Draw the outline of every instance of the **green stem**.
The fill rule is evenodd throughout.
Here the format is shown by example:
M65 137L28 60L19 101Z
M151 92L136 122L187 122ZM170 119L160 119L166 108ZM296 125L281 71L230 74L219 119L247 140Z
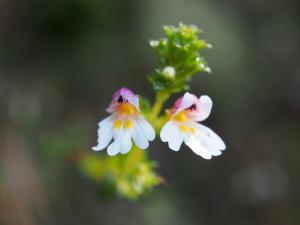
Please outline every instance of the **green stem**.
M170 93L164 91L161 91L157 92L155 101L152 107L152 109L149 114L148 118L150 122L151 123L155 125L158 119L158 117L165 102L170 96Z

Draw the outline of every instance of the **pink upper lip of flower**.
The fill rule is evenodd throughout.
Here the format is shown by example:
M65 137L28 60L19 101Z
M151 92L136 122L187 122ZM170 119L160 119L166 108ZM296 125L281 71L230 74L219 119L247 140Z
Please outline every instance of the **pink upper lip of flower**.
M117 99L121 96L126 97L124 98L128 97L132 97L136 95L132 92L132 91L125 87L123 87L119 89L113 94L112 99L112 101L117 101Z
M172 108L171 109L171 113L174 114L175 114L181 111L185 110L189 110L191 112L199 112L200 108L200 104L199 100L196 95L192 94L190 94L190 96L192 99L192 101L189 101L188 104L186 104L183 102L183 98L185 97L181 97L176 100Z
M206 119L210 114L212 106L212 101L209 96L205 95L200 96L200 98L199 98L195 95L188 92L186 93L185 93L183 97L180 98L176 101L171 109L171 118L172 118L177 114L181 112L183 112L187 117L188 118L193 121L202 121Z
M115 107L119 105L121 103L129 103L135 106L135 108L139 111L140 111L139 106L139 100L138 95L134 94L132 91L125 87L123 87L119 89L113 94L111 102L109 106L106 110L107 112L111 113L115 111Z

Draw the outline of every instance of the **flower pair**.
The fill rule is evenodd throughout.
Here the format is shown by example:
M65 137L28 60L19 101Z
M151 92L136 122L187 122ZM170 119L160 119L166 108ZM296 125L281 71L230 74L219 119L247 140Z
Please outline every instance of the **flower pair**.
M169 119L167 123L162 128L160 134L161 140L168 143L169 148L175 151L179 150L183 142L197 154L206 159L211 159L212 156L218 156L226 147L222 139L209 128L198 123L206 119L210 114L212 106L212 100L207 96L202 96L198 98L194 95L187 92L175 102L173 107L167 111ZM99 122L98 137L98 145L91 149L97 151L102 150L108 146L107 151L108 155L112 156L119 153L124 154L128 153L132 147L132 139L139 148L144 149L148 148L150 141L154 140L155 136L155 131L149 122L145 120L140 111L139 104L139 97L127 88L120 88L113 96L110 104L106 111L113 114Z

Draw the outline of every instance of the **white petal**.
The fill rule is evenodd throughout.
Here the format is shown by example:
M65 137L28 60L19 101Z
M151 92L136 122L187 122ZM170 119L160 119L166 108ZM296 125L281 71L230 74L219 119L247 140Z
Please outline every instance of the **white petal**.
M120 130L121 134L119 138L121 139L121 145L120 152L121 154L125 154L129 152L130 151L132 147L131 134L131 129L128 129L124 130Z
M160 135L161 140L164 142L168 142L170 139L170 137L174 128L174 125L172 121L168 121L163 127L161 130Z
M226 149L226 146L222 139L213 131L209 128L201 124L198 124L197 122L197 130L199 134L203 137L204 137L204 141L205 139L212 147L222 151Z
M113 156L119 153L124 154L128 153L131 149L132 148L132 144L131 137L132 129L124 129L122 123L122 126L118 129L114 129L114 142L108 146L107 151L108 155Z
M185 141L185 144L190 147L192 151L198 155L199 155L205 159L211 159L212 157L211 153L206 148L199 144L199 142L195 136L194 135L190 135Z
M199 114L196 119L198 121L202 121L204 120L210 115L212 107L212 101L210 97L206 95L204 95L199 98L200 106L199 104L200 110Z
M146 136L149 141L153 141L155 138L155 131L153 127L152 127L150 123L141 116L140 118L139 116L138 123L139 125L142 130Z
M97 132L98 134L98 138L97 142L98 142L97 146L93 147L92 149L96 151L99 151L104 149L108 145L112 138L113 134L112 128L113 126L114 121L113 120L113 116L110 116L106 118L99 123L99 127Z
M226 148L226 147L224 143L219 136L212 131L212 130L207 127L197 123L194 123L194 127L195 126L197 131L196 132L193 136L197 142L198 147L204 149L209 152L212 156L216 156L221 155L222 152L220 152Z
M209 151L212 156L218 156L222 154L222 153L217 145L214 144L214 142L207 138L207 136L203 133L198 132L195 136L201 146Z
M119 153L120 151L121 146L119 140L120 139L116 139L108 146L107 151L107 152L109 156L113 156Z
M175 151L178 151L183 141L183 135L178 126L178 125L171 121L170 121L165 124L160 133L161 140L164 142L168 142L168 144L169 148Z
M99 126L104 125L104 127L106 123L110 123L113 119L114 121L115 116L113 115L111 115L102 120L98 123Z
M137 121L133 121L132 136L133 139L135 143L139 148L144 149L148 148L149 144L148 140L146 136L143 131L139 125Z
M100 127L98 129L97 133L98 137L97 142L98 140L98 143L110 141L112 137L113 129L113 127L114 121L110 121L110 123L106 123L105 125L100 125Z
M182 144L183 140L183 135L179 128L177 126L177 129L174 129L173 134L171 138L168 143L169 148L175 151L179 151L180 148Z

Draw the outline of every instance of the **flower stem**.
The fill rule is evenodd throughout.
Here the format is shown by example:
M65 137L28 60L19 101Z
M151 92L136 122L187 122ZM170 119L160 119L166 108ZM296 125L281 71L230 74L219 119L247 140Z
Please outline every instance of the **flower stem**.
M148 118L151 123L155 125L158 119L158 117L161 111L162 107L167 99L171 96L170 95L168 92L162 91L158 91L160 92L157 92L155 101L153 105L152 109L149 114L149 116Z

